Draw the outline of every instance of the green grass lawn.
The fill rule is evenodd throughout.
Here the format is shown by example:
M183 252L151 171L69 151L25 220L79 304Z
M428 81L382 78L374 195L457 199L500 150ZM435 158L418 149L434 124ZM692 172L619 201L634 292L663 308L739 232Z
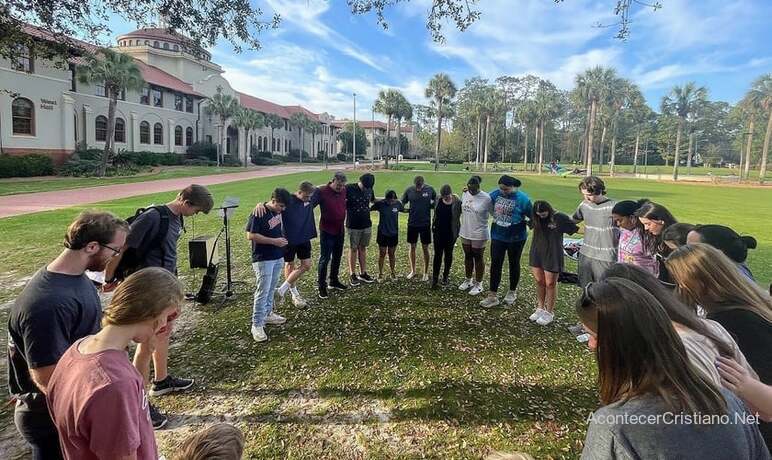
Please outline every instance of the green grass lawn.
M170 367L173 373L198 379L194 392L157 399L161 408L171 414L171 429L157 433L162 452L168 456L187 433L206 424L226 420L244 429L247 442L246 458L479 458L492 450L525 451L537 458L576 458L581 450L588 413L597 407L596 372L592 355L563 328L575 321L572 306L579 290L561 286L555 324L543 329L527 321L536 297L531 276L524 267L518 301L513 308L484 311L475 305L480 301L456 290L429 291L426 283L404 280L359 287L323 303L314 297L314 273L306 274L299 289L311 300L311 307L302 310L280 301L275 309L289 319L285 326L269 329L270 342L258 346L248 335L255 276L249 263L249 249L241 231L252 204L267 199L273 186L292 188L303 179L322 184L330 174L320 172L268 178L211 186L218 202L226 196L239 196L243 203L234 220L234 279L239 280L233 300L185 310L175 337ZM664 183L625 179L608 180L609 196L619 199L647 197L667 205L682 222L726 224L759 240L759 248L751 252L749 263L762 285L772 279L772 235L768 232L767 217L772 214L772 190ZM25 279L59 252L64 228L82 208L72 208L0 220L0 251L5 255L0 300L8 301L18 293ZM534 199L545 199L564 212L572 212L579 200L577 178L525 177L523 189ZM180 245L180 277L190 291L198 289L202 273L187 268L187 238L216 231L219 224L215 215L186 220L187 233ZM126 216L145 203L169 201L174 194L167 193L101 203L98 207ZM400 193L412 181L413 173L377 173L376 192L380 197L390 187ZM467 177L457 173L423 173L429 183L438 188L446 182L459 192ZM463 266L459 247L451 276L457 285ZM399 273L406 274L407 246L398 247ZM497 175L485 175L483 189L494 189ZM369 252L370 273L375 272L375 243ZM7 407L0 423L12 424ZM7 310L0 310L0 322L6 323ZM404 242L406 216L400 216ZM314 240L314 261L318 254L318 240Z
M123 176L102 178L92 177L63 177L53 176L43 179L37 179L31 180L22 178L6 179L0 179L0 196L27 193L63 190L97 186L139 182L216 174L239 172L244 168L230 167L221 168L202 166L174 166L157 168L154 171L131 176Z

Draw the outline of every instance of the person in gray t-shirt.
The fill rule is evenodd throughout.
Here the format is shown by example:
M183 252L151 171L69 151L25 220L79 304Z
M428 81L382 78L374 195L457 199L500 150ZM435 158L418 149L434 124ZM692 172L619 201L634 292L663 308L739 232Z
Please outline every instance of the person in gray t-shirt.
M599 280L602 276L603 272L616 262L617 256L618 229L613 225L612 210L616 202L606 197L605 183L599 178L591 175L582 180L578 186L583 198L572 217L575 222L584 222L584 238L579 255L578 268L578 275L580 282L580 287L584 287L590 282Z
M602 407L588 417L589 426L582 454L583 459L714 458L726 459L733 458L767 460L771 458L757 425L758 420L733 393L717 386L712 380L690 364L688 355L662 304L642 286L628 279L611 277L605 280L587 285L576 306L577 313L591 337L588 344L597 357Z

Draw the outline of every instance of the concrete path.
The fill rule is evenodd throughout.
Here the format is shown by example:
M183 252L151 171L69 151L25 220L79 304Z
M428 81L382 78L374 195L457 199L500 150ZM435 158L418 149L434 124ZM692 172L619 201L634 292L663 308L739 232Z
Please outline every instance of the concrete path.
M0 196L0 218L51 210L147 194L170 191L178 191L193 183L204 185L211 185L263 177L274 176L302 172L317 171L323 169L318 165L312 166L283 166L269 167L240 172L132 183L101 186L67 190Z

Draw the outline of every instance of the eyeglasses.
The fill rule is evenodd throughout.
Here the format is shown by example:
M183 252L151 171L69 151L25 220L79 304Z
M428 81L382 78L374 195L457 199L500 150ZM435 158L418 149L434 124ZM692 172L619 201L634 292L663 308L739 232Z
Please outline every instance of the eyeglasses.
M113 251L113 256L120 254L121 250L120 249L116 249L110 246L105 244L99 243L99 246L110 250Z

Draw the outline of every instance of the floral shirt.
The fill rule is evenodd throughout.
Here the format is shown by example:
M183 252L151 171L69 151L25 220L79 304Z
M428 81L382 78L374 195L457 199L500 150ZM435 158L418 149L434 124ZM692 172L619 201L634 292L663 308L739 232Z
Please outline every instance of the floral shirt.
M623 263L636 265L648 271L657 277L659 270L657 260L653 254L649 254L645 247L642 235L638 229L628 230L620 228L620 233L618 245L618 262Z

